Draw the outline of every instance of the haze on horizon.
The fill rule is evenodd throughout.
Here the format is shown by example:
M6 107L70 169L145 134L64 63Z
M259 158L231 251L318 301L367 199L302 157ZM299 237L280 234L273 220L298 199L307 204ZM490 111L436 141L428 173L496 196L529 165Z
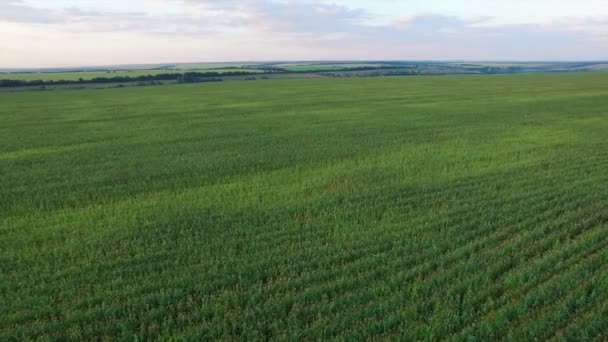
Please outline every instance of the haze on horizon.
M29 68L210 61L306 60L608 60L608 4L603 0L568 1L564 0L498 0L489 4L482 0L381 0L375 1L353 0L149 0L0 0L0 68Z

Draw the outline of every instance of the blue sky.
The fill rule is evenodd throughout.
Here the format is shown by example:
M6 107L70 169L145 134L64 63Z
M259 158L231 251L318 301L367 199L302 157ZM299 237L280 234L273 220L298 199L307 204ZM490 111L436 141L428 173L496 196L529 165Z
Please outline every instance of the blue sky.
M608 60L608 2L604 0L512 0L508 1L456 0L349 0L94 0L0 0L0 68L156 63L210 61L289 60L363 60L367 59L486 60Z

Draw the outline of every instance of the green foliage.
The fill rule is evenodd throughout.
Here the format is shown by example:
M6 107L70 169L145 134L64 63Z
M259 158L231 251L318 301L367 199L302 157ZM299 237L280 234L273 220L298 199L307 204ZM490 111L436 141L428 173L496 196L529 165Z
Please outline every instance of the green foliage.
M51 83L61 81L77 81L87 83L95 79L136 79L163 79L154 76L171 74L172 75L188 72L207 73L233 75L234 73L241 74L249 74L262 73L264 70L232 68L223 68L219 69L202 69L182 70L178 69L174 70L141 70L109 71L73 72L52 72L30 73L0 73L0 87L3 81L21 81L25 83L30 82L44 82ZM174 80L176 77L172 77Z
M26 81L22 80L0 80L0 88L6 87L41 86L85 84L106 84L129 83L137 82L137 85L161 85L163 81L176 81L180 83L191 83L214 82L222 81L221 76L239 76L250 75L251 73L247 71L240 71L222 72L209 71L207 72L191 72L164 74L158 74L132 77L126 76L104 77L98 77L88 80L84 80L81 78L77 80L53 80L49 81L37 80Z
M346 339L399 338L407 340L600 340L608 337L608 139L608 74L576 74L365 78L236 82L113 89L0 94L0 340L187 339Z

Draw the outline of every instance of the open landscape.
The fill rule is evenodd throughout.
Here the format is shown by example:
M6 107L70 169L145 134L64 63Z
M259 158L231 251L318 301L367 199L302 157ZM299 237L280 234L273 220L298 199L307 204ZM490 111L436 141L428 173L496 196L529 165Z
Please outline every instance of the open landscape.
M385 1L357 0L0 0L0 341L425 341L608 342L608 7L605 0Z
M395 338L409 340L608 340L608 90L608 72L588 73L538 73L515 75L464 75L356 78L280 79L257 82L228 82L103 89L7 92L0 95L0 340L143 340L152 339L293 340Z
M246 76L281 76L304 77L308 76L325 77L382 76L472 74L513 74L528 73L608 71L608 63L600 62L450 62L424 61L345 61L325 62L314 61L310 62L251 62L229 63L193 63L158 65L132 65L70 68L20 69L0 69L0 88L12 86L8 84L4 85L1 81L49 82L72 81L80 81L85 84L92 83L95 79L151 77L162 75L182 75L187 73L212 74L206 77L223 77L228 79L235 74L242 74ZM119 80L114 83L130 82L134 80ZM30 84L24 83L19 86L27 86Z
M581 72L608 72L608 64L604 62L471 62L395 61L382 62L378 61L356 62L350 61L318 62L276 62L254 63L250 62L230 63L201 63L154 65L132 65L101 67L92 67L32 70L25 69L0 71L0 92L30 91L35 90L121 88L128 86L154 86L179 83L198 83L249 80L331 78L402 76L418 76L500 74L558 73Z

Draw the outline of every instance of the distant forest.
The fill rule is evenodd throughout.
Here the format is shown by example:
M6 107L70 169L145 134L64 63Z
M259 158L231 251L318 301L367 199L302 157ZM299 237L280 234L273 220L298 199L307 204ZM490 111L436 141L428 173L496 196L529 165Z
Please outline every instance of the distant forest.
M97 83L100 84L125 83L147 82L158 81L175 81L179 83L191 83L221 81L221 76L243 76L250 75L250 72L244 71L222 72L224 73L212 72L196 72L174 73L169 73L150 75L134 76L98 77L90 79L66 80L29 80L31 81L23 80L0 79L0 87L12 87L41 86L70 85Z

